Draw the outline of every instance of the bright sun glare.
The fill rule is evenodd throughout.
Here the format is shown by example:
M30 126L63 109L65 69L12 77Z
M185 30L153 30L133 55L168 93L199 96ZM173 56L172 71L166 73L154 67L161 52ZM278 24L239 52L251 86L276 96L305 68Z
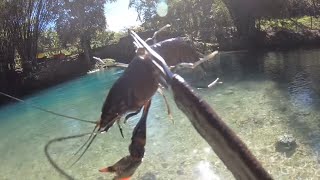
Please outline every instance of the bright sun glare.
M138 15L136 11L132 8L128 9L129 1L130 0L119 0L114 3L109 3L105 5L105 14L107 21L108 26L108 30L116 31L120 31L126 27L137 26L141 24L141 22L136 20Z

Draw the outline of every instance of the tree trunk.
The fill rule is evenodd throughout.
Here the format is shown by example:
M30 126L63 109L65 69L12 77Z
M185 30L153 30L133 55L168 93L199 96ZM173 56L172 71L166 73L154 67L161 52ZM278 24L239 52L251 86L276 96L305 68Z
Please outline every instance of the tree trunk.
M249 7L247 7L248 3L245 3L241 1L226 0L222 0L228 9L235 25L237 29L237 32L239 37L244 43L248 43L251 39L255 37L257 30L256 32L255 21L256 19L252 13L253 10Z
M89 36L83 35L81 37L81 45L84 52L84 59L86 64L88 68L92 68L91 67L93 63L92 62L93 57L92 59L92 53L90 45L90 39L87 37Z
M20 39L19 37L18 41L20 41L20 43L17 48L18 52L21 57L22 63L23 72L26 74L30 74L32 72L37 69L36 52L37 54L37 40L33 40L30 38L24 39Z
M201 6L201 10L203 15L200 19L200 24L199 26L203 29L200 29L200 37L203 41L208 42L210 41L212 33L211 35L211 32L213 32L208 30L212 28L210 27L214 27L213 24L210 23L212 19L207 15L210 15L211 13L212 6L214 2L215 1L209 0L203 0Z
M237 14L235 18L233 18L234 20L235 25L236 25L239 37L243 38L244 39L249 39L249 38L254 36L256 31L255 22L255 18L248 12L241 12L241 10L238 10Z
M13 91L18 90L14 85L16 84L13 82L17 80L9 77L12 77L12 74L15 74L15 70L14 68L15 64L14 59L14 47L11 40L7 37L9 39L3 39L1 40L0 55L0 61L1 59L0 66L0 82L1 86L0 91L5 92L9 92L11 95Z

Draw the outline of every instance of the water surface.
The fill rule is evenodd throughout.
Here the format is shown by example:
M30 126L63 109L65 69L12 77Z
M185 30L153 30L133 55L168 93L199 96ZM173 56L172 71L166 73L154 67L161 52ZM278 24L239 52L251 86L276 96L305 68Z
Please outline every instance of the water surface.
M315 179L320 178L319 156L320 146L320 49L314 50L300 50L285 52L273 52L261 54L245 53L219 56L216 60L205 65L206 75L203 80L195 79L199 76L185 77L195 86L202 86L219 77L223 83L218 85L211 89L196 89L196 92L202 96L243 140L275 179ZM173 113L174 123L167 117L163 99L158 94L154 96L148 120L146 153L143 163L136 172L133 179L211 179L234 179L207 144L200 137L193 128L187 118L176 107L169 92L167 92ZM60 175L54 170L47 160L44 153L44 147L47 142L54 138L92 131L93 125L66 119L42 112L20 103L0 107L0 179L63 179ZM88 75L41 92L24 99L29 103L64 114L90 120L97 120L105 97L113 83L123 72L119 69L113 69ZM70 167L72 155L86 139L86 137L60 142L51 146L50 153L56 162L69 174L77 179L112 179L112 175L99 173L98 169L111 165L127 154L132 131L140 116L138 116L131 119L128 123L123 125L125 139L122 138L116 126L112 127L108 133L99 136L87 153L76 165ZM291 155L275 151L275 143L278 137L285 134L292 134L296 139L298 147Z

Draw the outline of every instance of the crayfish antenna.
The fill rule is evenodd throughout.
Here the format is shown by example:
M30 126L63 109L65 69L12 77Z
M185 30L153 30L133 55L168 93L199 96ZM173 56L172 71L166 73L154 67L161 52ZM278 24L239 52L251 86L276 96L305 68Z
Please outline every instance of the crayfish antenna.
M106 125L107 126L103 128L106 130L102 131L101 132L101 127L99 123L97 123L96 127L95 127L93 132L92 132L90 136L92 136L91 140L89 141L90 140L86 140L90 143L87 143L89 144L85 143L86 144L88 145L86 147L80 156L76 159L74 163L72 163L70 167L71 167L79 161L89 148L96 137L98 132L99 133L106 132L114 123L116 121L111 121ZM99 127L97 131L94 130L98 127Z
M51 140L46 144L44 149L45 153L46 156L49 162L60 174L64 176L68 179L75 179L68 174L62 169L58 166L58 165L52 158L49 153L49 147L52 143L59 142L66 140L71 139L82 137L93 133L83 133L85 134L80 134L71 136L56 138Z
M35 105L27 102L23 100L16 97L10 95L3 92L0 92L0 95L2 95L14 100L18 102L24 103L25 104L29 106L44 112L48 112L47 113L62 117L70 119L79 121L92 124L96 124L96 122L82 119L66 115L55 112Z
M97 132L96 134L95 132L91 140L86 147L80 156L72 163L70 167L71 167L79 161L83 156L89 148L96 137L97 136Z
M90 140L94 134L95 132L95 131L99 125L97 124L93 130L89 137L86 141L74 154L75 155L77 155L85 146Z

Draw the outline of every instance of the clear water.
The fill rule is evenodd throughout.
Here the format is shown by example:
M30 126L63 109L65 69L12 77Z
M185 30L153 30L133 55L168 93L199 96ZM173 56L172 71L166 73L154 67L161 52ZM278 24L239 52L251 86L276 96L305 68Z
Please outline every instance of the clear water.
M200 89L196 90L217 112L236 133L240 136L275 179L320 179L319 154L320 146L320 49L285 52L273 52L262 54L244 54L222 55L216 60L205 65L207 76L201 81L195 80L195 76L185 76L194 86L202 86L219 77L223 83L211 89ZM174 125L167 115L163 100L158 94L154 96L148 120L146 154L143 162L132 179L194 179L198 180L219 179L234 179L207 144L200 137L193 128L186 117L176 107L167 91L173 113ZM21 103L0 107L0 179L63 179L49 163L45 156L44 149L45 144L53 138L77 134L92 131L93 125L70 120L39 111ZM105 97L114 81L121 75L122 70L114 69L88 75L67 83L63 84L26 98L27 102L61 113L90 120L97 120ZM72 155L86 139L86 137L61 142L51 145L50 153L56 163L75 179L112 179L113 174L99 174L98 169L114 164L118 160L128 154L128 148L132 131L139 118L139 116L133 118L123 126L125 139L122 138L116 126L112 127L109 132L98 137L86 154L76 165L70 167ZM280 135L291 134L296 138L298 147L293 154L288 155L275 151L275 143Z

